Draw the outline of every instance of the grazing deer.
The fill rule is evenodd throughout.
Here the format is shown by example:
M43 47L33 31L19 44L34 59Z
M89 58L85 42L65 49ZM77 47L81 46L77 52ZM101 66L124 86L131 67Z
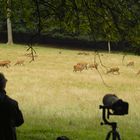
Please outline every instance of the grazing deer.
M74 65L73 68L74 68L73 71L75 72L80 71L80 73L83 69L84 71L84 66L82 65L76 64L78 65Z
M80 53L76 53L79 55L83 55L83 52L78 52Z
M88 68L93 69L93 68L97 69L98 65L97 63L93 64L93 63L89 64L88 63Z
M134 66L134 61L129 61L131 62L128 62L126 66Z
M6 60L4 61L0 61L0 66L3 67L7 67L7 69L10 65L11 61L10 60Z
M88 63L86 62L80 62L78 63L77 64L77 65L81 65L84 69L88 69L87 68Z
M89 55L89 53L85 52L80 52L76 54L80 55Z
M24 65L24 62L26 61L22 60L18 60L14 65Z
M120 74L119 69L118 67L113 67L109 69L109 71L108 69L106 73L109 74L107 73L111 73L116 74L114 73Z

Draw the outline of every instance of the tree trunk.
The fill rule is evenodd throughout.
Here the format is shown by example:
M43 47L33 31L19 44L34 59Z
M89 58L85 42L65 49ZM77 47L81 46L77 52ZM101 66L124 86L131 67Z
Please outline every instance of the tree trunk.
M111 52L111 48L110 41L108 41L108 52L110 53Z
M12 45L13 44L13 40L12 29L11 16L11 0L7 0L7 32L8 42L7 43L8 45Z

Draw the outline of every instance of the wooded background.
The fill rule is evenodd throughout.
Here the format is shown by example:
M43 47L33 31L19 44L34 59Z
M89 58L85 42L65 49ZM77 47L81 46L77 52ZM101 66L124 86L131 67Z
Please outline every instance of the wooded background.
M40 42L44 43L48 42L52 40L57 43L62 42L61 45L65 42L70 43L72 40L78 42L82 41L90 43L97 43L97 47L99 42L105 42L105 47L112 45L118 46L119 51L119 46L124 47L124 50L130 50L128 51L138 52L140 45L140 0L78 0L0 0L0 42L7 42L8 44L12 44L14 39L14 42L27 42L31 39L34 42Z

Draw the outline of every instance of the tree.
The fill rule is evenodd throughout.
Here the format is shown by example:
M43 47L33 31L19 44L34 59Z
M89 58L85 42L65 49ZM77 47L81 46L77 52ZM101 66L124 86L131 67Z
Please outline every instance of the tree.
M7 43L8 45L12 45L13 44L13 40L12 29L11 14L11 0L7 0L7 32L8 42Z

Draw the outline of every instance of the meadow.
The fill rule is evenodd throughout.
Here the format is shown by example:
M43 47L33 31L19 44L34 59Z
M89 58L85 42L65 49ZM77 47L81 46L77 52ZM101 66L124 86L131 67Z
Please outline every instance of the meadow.
M110 87L105 86L97 70L93 69L84 70L81 72L73 72L73 66L78 62L84 61L89 62L94 62L94 51L88 51L89 55L78 55L79 50L60 49L54 46L36 46L33 48L37 51L37 56L34 61L30 63L31 58L26 56L27 51L27 46L23 45L18 45L8 46L4 44L0 44L0 60L10 60L12 65L8 68L4 67L0 67L0 72L4 73L8 80L6 89L9 96L17 100L24 115L25 122L22 126L17 128L17 134L18 140L55 140L57 136L66 135L72 140L104 140L107 133L112 129L106 125L101 126L102 118L102 111L98 108L102 103L102 99L105 94L110 93L116 94L118 97L129 103L129 114L122 116L111 116L109 120L117 122L120 135L122 140L140 140L140 75L136 75L137 71L140 70L140 57L130 54L125 57L124 64L131 60L135 62L135 67L128 67L122 64L123 53L114 53L100 52L102 61L103 64L109 67L118 66L120 69L120 74L106 74L104 68L99 64L98 70L99 70L105 83ZM14 65L17 60L25 60L25 66ZM96 63L99 63L98 58Z

